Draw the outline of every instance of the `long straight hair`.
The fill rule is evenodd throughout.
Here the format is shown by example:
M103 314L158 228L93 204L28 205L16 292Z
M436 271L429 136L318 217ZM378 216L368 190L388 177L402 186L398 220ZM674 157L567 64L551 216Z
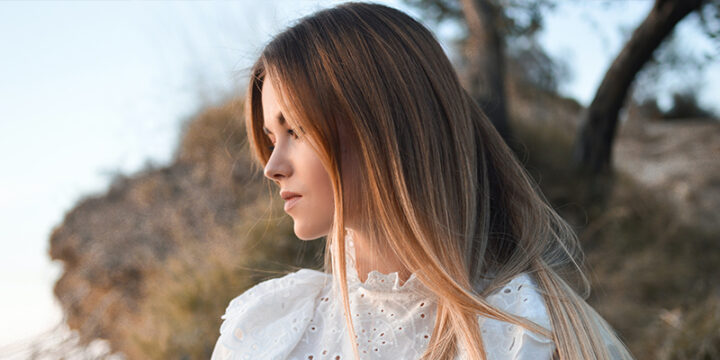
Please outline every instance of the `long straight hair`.
M351 199L373 218L363 219L373 249L388 249L429 289L438 296L436 323L423 359L453 359L463 346L469 359L486 359L477 316L513 323L554 341L558 359L632 359L630 353L612 329L585 300L591 289L581 267L583 254L572 227L554 211L485 115L460 84L459 78L435 37L427 28L403 12L380 4L350 2L308 15L273 38L265 47L252 69L246 100L246 124L251 149L259 166L264 167L270 156L270 140L263 134L262 83L268 76L277 90L280 106L287 119L314 146L332 181L335 208L332 228L326 239L324 270L338 280L350 340L355 338L347 290L344 214L348 213L348 180L343 178L343 150L355 153L359 160L360 199ZM493 307L484 297L524 271L529 273L536 281L548 307L551 329ZM479 292L474 285L482 281L488 284ZM359 359L357 344L351 340L355 357ZM570 283L580 283L579 293Z

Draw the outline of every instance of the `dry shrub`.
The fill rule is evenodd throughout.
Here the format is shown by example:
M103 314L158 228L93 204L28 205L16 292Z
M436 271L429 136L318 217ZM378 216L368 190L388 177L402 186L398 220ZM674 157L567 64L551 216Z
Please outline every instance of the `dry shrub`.
M583 206L569 163L572 141L560 123L554 127L545 122L535 122L530 119L516 119L514 129L524 147L520 157L554 207L577 228L586 256L586 267L592 283L592 291L588 300L616 329L638 359L717 359L720 330L717 313L720 272L720 245L717 234L690 223L681 222L675 206L663 193L639 183L630 175L617 171L612 192L603 204Z
M720 359L720 294L716 294L688 308L677 308L662 312L655 324L655 333L649 335L655 336L659 345L656 358L660 360L691 359L695 360Z
M127 326L123 335L129 339L129 345L123 351L129 358L136 359L208 359L219 335L221 317L230 300L260 281L280 276L300 268L318 268L323 241L319 240L307 242L297 239L293 234L291 221L285 216L280 216L276 205L271 212L263 211L266 206L259 203L254 206L256 214L268 214L262 218L249 219L235 230L235 235L220 237L204 244L198 241L183 247L174 256L164 263L163 269L147 280L148 291L139 311L141 321Z

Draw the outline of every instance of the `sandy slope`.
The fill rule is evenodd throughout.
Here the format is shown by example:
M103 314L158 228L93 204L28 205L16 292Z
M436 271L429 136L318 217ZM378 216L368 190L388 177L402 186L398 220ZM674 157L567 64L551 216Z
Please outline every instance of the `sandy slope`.
M720 231L720 122L697 121L693 120L683 121L646 121L639 118L632 118L628 123L621 126L613 152L614 162L616 169L630 173L641 182L664 193L678 205L684 221L693 222L716 231Z

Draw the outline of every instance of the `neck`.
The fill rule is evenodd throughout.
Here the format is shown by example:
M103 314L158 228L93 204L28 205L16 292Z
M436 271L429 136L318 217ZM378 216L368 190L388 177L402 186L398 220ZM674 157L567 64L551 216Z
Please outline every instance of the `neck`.
M411 276L411 272L407 268L403 266L398 257L391 251L371 248L370 244L379 242L371 242L365 232L352 229L353 234L352 237L355 248L355 252L356 268L360 281L365 282L370 272L376 270L384 274L389 274L396 271L401 285Z

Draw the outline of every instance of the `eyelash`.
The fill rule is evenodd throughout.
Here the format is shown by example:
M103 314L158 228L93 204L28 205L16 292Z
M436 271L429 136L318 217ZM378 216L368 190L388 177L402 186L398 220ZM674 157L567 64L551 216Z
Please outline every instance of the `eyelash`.
M300 138L299 137L295 132L295 130L293 129L289 129L286 131L296 139ZM271 151L275 150L274 149L274 145L268 146L268 148Z

